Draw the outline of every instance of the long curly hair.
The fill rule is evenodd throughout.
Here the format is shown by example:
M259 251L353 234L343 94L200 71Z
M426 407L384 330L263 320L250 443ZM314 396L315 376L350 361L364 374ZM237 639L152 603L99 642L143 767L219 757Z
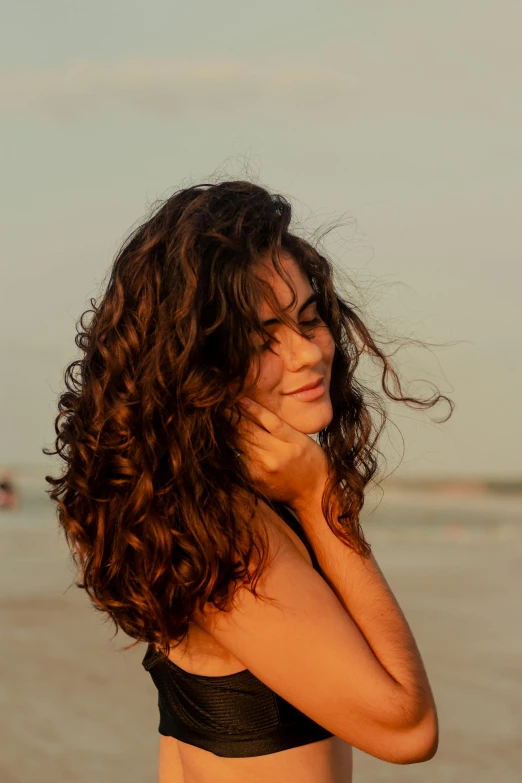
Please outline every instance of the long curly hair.
M386 422L385 397L424 410L445 399L452 411L452 402L436 390L426 399L405 395L398 375L356 308L334 289L332 262L308 241L289 231L292 209L287 199L251 182L239 180L197 185L181 189L157 206L147 220L131 233L116 255L104 295L80 316L75 342L84 355L67 366L55 424L55 451L42 449L46 455L59 455L66 465L59 479L46 475L51 499L57 503L57 514L78 571L77 586L86 590L95 607L109 615L115 625L136 641L149 641L166 652L186 638L191 617L208 603L227 612L236 590L243 584L257 597L256 585L267 562L266 532L252 523L259 498L267 500L252 483L240 458L235 425L241 416L240 399L248 369L259 360L252 334L270 339L257 314L263 296L289 328L299 329L278 303L269 286L255 275L254 264L268 253L280 275L279 253L290 253L319 297L318 311L336 342L329 390L334 418L316 437L327 455L330 471L323 497L323 512L334 534L366 558L372 554L359 522L366 486L380 465L377 442ZM355 376L363 352L382 364L382 395L365 387ZM331 501L335 492L337 514L333 514Z

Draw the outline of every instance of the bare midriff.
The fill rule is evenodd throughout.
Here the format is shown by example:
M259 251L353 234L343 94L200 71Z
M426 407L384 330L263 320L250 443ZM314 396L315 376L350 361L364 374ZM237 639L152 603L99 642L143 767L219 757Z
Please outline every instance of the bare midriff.
M292 781L300 783L351 783L353 763L351 746L334 736L317 742L267 755L244 758L224 758L169 737L160 737L160 765L159 783L243 783L247 781L251 783L288 783Z

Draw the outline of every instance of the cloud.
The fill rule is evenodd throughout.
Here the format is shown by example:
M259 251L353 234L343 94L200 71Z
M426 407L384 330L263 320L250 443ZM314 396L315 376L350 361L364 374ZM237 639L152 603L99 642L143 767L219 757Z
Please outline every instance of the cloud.
M129 108L173 116L193 109L234 110L256 106L310 110L339 104L354 87L352 76L334 68L316 65L245 61L235 58L178 58L149 59L131 59L114 62L78 60L53 68L0 70L0 111L29 111L53 117L72 118L97 110L111 108Z

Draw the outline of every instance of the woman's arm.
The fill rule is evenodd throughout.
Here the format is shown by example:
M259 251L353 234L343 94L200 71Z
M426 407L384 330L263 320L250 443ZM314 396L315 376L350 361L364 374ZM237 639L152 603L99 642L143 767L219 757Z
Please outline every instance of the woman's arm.
M412 633L402 611L373 555L367 561L347 546L332 533L321 511L321 492L315 491L307 497L303 497L292 506L315 552L325 579L361 631L381 666L400 687L404 696L404 719L411 722L411 727L423 726L428 736L432 734L433 756L436 750L438 738L438 723L435 703L421 656Z

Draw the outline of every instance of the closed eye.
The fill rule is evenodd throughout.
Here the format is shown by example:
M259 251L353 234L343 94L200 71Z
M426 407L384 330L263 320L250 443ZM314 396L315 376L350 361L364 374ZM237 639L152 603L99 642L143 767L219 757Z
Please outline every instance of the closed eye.
M323 322L321 317L317 316L310 320L305 321L301 321L300 324L306 326L316 326ZM268 340L259 347L259 350L262 351L269 349L272 344L280 342L274 337L270 337Z

